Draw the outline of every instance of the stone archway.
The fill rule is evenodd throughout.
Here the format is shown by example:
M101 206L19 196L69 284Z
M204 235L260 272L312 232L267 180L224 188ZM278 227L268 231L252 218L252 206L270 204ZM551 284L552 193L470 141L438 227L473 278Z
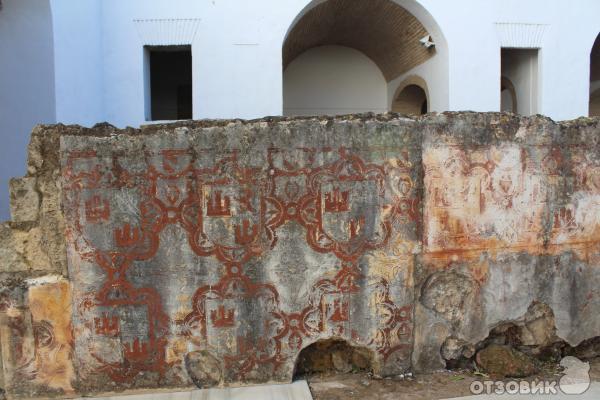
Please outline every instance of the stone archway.
M314 0L302 10L291 25L282 46L283 78L283 102L284 114L291 115L306 114L339 114L370 111L378 112L390 110L388 97L393 84L422 64L435 60L440 66L431 69L447 75L447 49L445 40L434 20L416 0ZM350 64L338 62L337 69L318 71L308 69L299 72L300 60L319 47L332 50L333 46L349 48L363 54ZM359 58L368 59L379 69L387 86L386 90L378 89L381 96L376 96L377 102L360 93L371 93L362 89L355 95L328 96L332 93L341 93L355 82L364 80L362 75L352 73L347 69L360 63ZM329 84L321 91L309 90L313 85L309 71L318 80L329 74L335 79L346 77L338 86ZM447 90L442 88L438 91L440 97L447 96ZM387 104L381 108L380 100L384 95ZM334 58L331 53L322 52L323 57ZM304 72L304 81L297 79ZM447 84L447 79L436 79ZM439 106L444 100L436 99ZM317 61L305 64L316 65ZM325 102L330 96L331 102Z

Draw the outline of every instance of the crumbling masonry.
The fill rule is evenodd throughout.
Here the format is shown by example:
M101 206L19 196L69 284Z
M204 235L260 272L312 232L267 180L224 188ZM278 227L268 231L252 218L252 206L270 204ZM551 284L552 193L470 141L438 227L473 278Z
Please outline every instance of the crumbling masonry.
M299 351L320 340L335 339L369 351L373 372L383 376L442 368L450 360L472 355L474 345L507 321L531 327L531 313L553 313L555 329L549 337L532 328L525 339L531 342L564 340L573 346L600 333L600 120L583 119L559 124L542 117L527 118L504 114L442 113L413 119L394 115L243 121L203 121L120 130L104 124L91 128L58 125L37 127L32 133L27 176L11 183L12 220L0 227L0 334L3 372L1 384L11 396L71 396L129 389L232 385L291 381Z

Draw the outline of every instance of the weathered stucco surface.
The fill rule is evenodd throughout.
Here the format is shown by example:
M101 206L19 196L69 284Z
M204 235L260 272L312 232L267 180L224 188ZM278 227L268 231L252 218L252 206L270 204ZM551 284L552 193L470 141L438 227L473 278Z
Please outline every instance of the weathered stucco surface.
M322 339L346 340L353 347L370 349L374 373L388 375L441 368L451 359L472 356L474 345L508 320L520 327L524 342L540 345L559 339L575 345L600 333L600 121L587 119L558 124L541 117L526 118L501 114L447 113L413 119L392 115L246 121L204 121L121 130L102 124L91 129L74 126L41 126L32 132L28 176L11 182L12 221L0 227L2 283L0 290L0 333L4 388L13 396L70 395L134 389L289 382L300 350Z

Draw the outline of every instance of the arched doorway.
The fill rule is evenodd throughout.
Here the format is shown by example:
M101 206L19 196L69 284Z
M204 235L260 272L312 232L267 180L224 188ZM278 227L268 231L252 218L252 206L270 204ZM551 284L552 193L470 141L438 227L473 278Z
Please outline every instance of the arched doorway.
M600 116L600 35L598 35L593 46L590 57L590 91L589 112L589 116Z
M447 73L447 64L439 58L440 49L446 58L445 41L437 28L429 29L424 25L431 26L433 20L415 0L313 0L299 15L292 24L283 43L283 115L330 115L370 111L381 112L393 109L392 92L399 82L424 63L435 61L440 67L428 69L443 74ZM442 96L447 95L447 88L442 88L436 105L445 107ZM447 79L435 79L442 86L447 84ZM428 110L430 105L429 99L425 98ZM423 101L419 106L419 114L422 110Z
M509 79L505 77L501 77L501 111L506 112L517 113L517 97L515 88L513 84Z
M414 76L407 79L397 89L393 99L391 111L408 115L421 115L427 113L429 110L427 87L426 83L422 78Z

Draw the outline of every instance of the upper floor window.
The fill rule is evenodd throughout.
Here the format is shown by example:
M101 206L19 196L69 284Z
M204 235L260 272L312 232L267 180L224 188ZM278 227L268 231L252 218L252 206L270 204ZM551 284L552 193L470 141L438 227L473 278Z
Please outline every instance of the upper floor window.
M171 120L192 119L193 115L192 98L192 61L191 46L146 46L146 103L146 119L151 120Z

